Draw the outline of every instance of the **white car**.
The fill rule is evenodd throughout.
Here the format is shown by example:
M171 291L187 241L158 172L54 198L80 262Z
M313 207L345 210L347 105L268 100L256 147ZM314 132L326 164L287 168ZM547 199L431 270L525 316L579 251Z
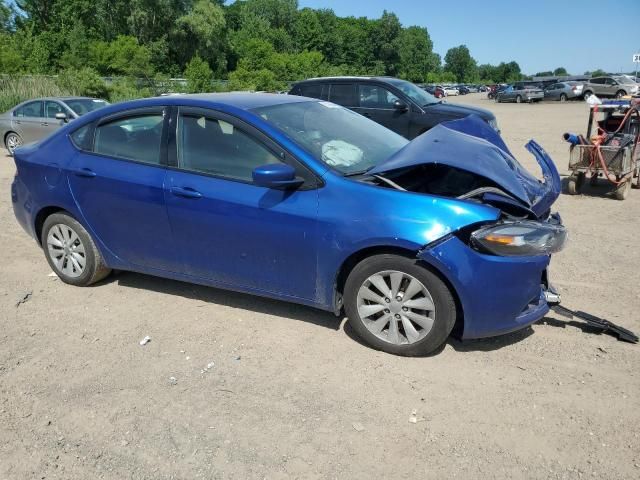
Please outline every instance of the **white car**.
M448 87L444 87L445 94L448 96L455 96L459 95L459 91L457 88L450 86L446 86Z

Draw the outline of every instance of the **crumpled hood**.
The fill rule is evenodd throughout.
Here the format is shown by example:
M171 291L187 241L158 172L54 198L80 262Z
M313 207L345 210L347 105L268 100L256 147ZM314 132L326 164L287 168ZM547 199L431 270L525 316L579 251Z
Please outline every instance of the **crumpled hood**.
M542 170L544 181L539 180L528 172L513 156L500 136L478 116L471 115L462 119L442 123L416 138L388 159L372 169L367 173L374 174L422 164L443 164L480 175L492 181L507 193L519 200L539 216L547 212L560 194L561 184L559 174L552 160L538 144L531 139L525 147L534 155Z

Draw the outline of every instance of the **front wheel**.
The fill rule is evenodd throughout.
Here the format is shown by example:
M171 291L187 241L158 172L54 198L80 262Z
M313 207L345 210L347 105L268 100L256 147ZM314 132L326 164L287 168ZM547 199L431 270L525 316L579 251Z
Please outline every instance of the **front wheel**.
M559 99L561 103L562 101L563 103L567 101L567 97L565 93L561 94Z
M23 144L23 141L19 134L11 132L6 135L5 140L5 145L10 155L13 156L15 149L19 147Z
M456 318L456 306L451 291L438 276L421 265L417 260L392 254L384 254L366 258L353 269L347 280L344 293L345 301L345 309L351 326L358 336L374 348L393 354L405 356L423 356L433 352L443 345L453 328Z
M583 97L586 101L590 96L594 95L592 94L594 93L588 90L584 92Z
M517 97L516 95L516 103L520 103L522 102L522 98L519 94Z
M88 286L108 276L111 270L106 266L98 249L89 234L80 223L66 213L56 213L49 216L44 222L41 239L46 258L50 266L61 280L66 283L77 286Z
M616 92L615 97L617 99L619 99L626 95L626 92L622 90L618 90L620 91Z

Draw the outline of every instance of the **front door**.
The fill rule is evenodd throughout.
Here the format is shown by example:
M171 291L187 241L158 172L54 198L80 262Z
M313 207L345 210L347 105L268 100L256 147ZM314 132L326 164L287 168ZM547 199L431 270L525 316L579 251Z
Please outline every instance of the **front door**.
M406 104L406 101L400 99L388 89L382 86L374 84L359 84L359 106L353 110L367 117L403 136L408 138L411 114L409 104L407 110L399 110L394 107L394 102L399 100Z
M205 278L227 287L253 290L312 300L315 294L317 261L317 224L318 196L313 176L277 146L251 127L233 117L207 109L182 109L178 116L176 136L176 167L168 171L165 194L170 219L178 251L183 255L185 273L196 277ZM282 162L291 163L305 180L305 185L297 190L268 189L252 183L252 170L258 166Z
M166 170L166 153L162 147L168 127L164 120L166 116L162 106L137 110L104 119L95 129L93 146L89 145L73 158L68 175L69 183L78 208L87 224L97 237L113 254L131 265L170 271L180 271L181 263L175 250L165 204L163 187Z

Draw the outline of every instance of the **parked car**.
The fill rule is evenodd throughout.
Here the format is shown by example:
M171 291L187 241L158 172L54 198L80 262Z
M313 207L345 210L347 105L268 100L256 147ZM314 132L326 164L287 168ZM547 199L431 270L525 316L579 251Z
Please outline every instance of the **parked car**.
M577 99L582 98L582 94L584 85L581 82L568 81L564 82L559 82L550 85L544 89L544 100L558 100L562 102L572 99Z
M444 103L414 84L403 80L389 77L327 77L302 81L293 86L290 95L298 95L325 100L344 106L383 125L408 139L413 139L441 122L474 114L480 116L494 128L498 129L496 118L491 112L480 108Z
M466 87L468 91L468 93L477 93L480 91L478 86L474 85L470 85Z
M121 103L90 113L66 125L44 141L15 149L16 174L10 191L16 220L40 245L51 268L64 283L86 287L106 277L112 269L133 271L304 304L339 314L344 310L354 331L370 346L398 355L424 355L440 347L454 329L461 338L483 337L518 330L542 318L549 309L544 297L550 255L562 247L566 230L549 210L560 193L560 177L547 153L532 140L528 146L543 170L545 182L531 175L515 160L498 134L476 115L440 125L411 142L376 123L334 103L290 95L236 93L160 97Z
M450 86L445 86L444 88L443 86L446 95L449 96L455 96L459 95L460 92L459 91L456 87Z
M505 88L496 92L495 101L499 103L502 102L512 102L519 103L526 102L531 103L541 101L544 97L544 92L539 88L526 85L510 85Z
M464 85L457 85L459 86L455 87L458 91L460 95L465 95L470 93L470 89Z
M440 99L446 96L443 89L439 86L426 85L422 87L422 88L436 98Z
M5 113L0 115L0 137L3 141L5 147L11 156L18 146L38 140L50 134L69 121L79 117L84 114L109 104L104 100L85 97L51 97L31 100L22 103Z
M639 94L639 85L626 77L618 76L604 76L590 79L587 83L584 84L584 91L583 95L585 99L594 94L601 97L612 97L619 98L623 96Z

